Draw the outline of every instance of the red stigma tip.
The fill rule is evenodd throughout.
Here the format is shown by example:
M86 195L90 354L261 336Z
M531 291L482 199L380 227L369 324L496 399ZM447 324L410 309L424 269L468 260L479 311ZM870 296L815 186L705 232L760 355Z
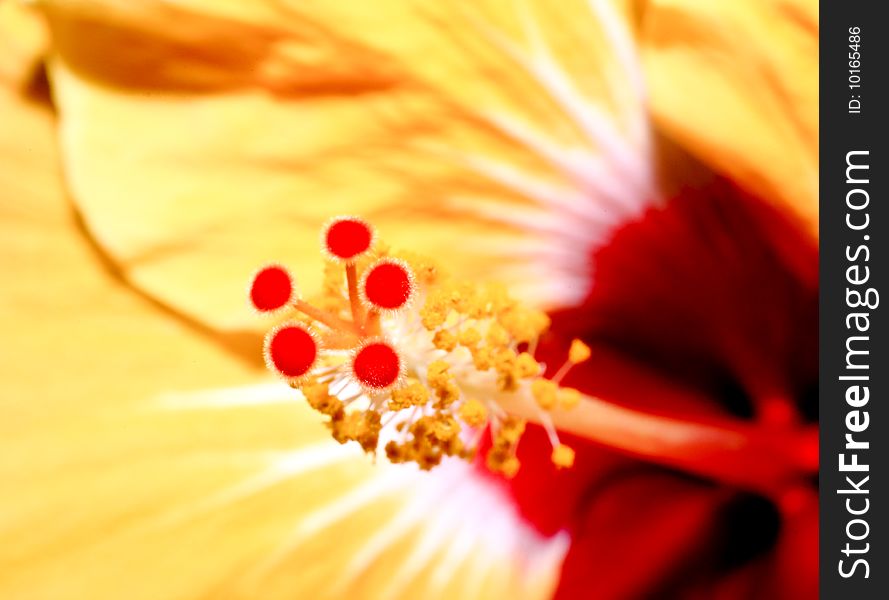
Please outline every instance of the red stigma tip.
M269 368L288 378L298 378L307 374L315 364L318 354L318 345L312 333L303 325L296 323L286 323L268 333L265 342L265 356Z
M294 292L293 281L289 273L285 268L278 265L270 265L261 269L253 278L249 293L251 302L257 311L264 312L270 312L281 308L290 302Z
M401 375L402 367L400 358L396 351L388 342L374 341L363 346L355 353L352 363L352 370L355 377L361 385L376 390L384 390L397 382Z
M363 220L353 217L339 217L330 222L324 231L323 239L324 247L332 258L344 261L352 261L368 251L373 241L373 228Z
M383 259L368 269L363 279L361 290L363 299L373 307L382 310L396 310L406 306L414 291L413 275L408 266L401 261L390 259Z

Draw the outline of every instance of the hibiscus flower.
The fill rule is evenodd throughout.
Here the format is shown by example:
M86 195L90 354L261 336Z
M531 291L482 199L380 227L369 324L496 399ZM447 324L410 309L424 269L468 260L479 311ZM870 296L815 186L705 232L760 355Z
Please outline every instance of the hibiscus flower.
M57 118L47 110L24 68L44 41L35 22L4 4L16 60L4 64L3 191L4 243L10 267L1 318L13 335L4 368L4 499L3 531L16 542L0 553L0 589L9 597L171 598L382 597L813 597L817 582L816 407L816 16L809 2L787 2L517 3L267 3L56 0L38 3L48 28L48 70ZM291 389L263 376L260 323L243 302L243 284L257 265L273 260L291 266L304 290L321 289L317 230L331 215L357 213L369 219L392 247L428 254L465 279L502 279L518 297L550 311L552 325L534 353L554 374L579 338L592 352L563 379L585 395L575 409L552 413L561 441L575 450L574 467L555 469L547 429L530 423L517 451L521 467L512 479L467 462L449 461L427 472L405 465L371 464L353 444L339 445Z

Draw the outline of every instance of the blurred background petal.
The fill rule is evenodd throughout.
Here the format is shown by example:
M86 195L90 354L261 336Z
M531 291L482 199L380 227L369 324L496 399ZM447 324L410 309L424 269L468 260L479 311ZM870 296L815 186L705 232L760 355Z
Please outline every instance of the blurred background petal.
M661 128L707 165L730 176L758 196L770 200L801 220L812 236L817 236L818 143L818 3L804 0L728 0L717 2L700 2L693 0L653 0L646 3L641 40L654 118Z

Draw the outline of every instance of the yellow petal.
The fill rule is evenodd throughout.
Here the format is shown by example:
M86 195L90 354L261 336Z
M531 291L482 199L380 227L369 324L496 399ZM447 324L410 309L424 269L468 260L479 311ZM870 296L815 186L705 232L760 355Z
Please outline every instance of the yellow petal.
M781 206L800 219L812 234L817 236L818 134L818 26L817 3L812 0L728 0L716 2L699 2L695 0L653 0L646 5L642 38L653 113L659 125L707 165L727 174L758 195Z
M585 247L603 239L610 227L640 210L654 196L645 113L640 99L630 36L621 14L604 2L601 9L611 20L601 22L592 2L529 2L526 12L497 3L439 2L320 3L245 9L244 3L63 1L45 2L58 53L51 72L61 118L65 166L70 186L88 227L122 275L159 300L215 327L236 330L256 324L244 301L243 285L254 268L269 260L291 265L308 291L318 286L318 228L330 215L359 213L375 222L387 243L444 258L460 275L519 281L543 303L569 303L584 295L588 283Z
M0 84L16 87L26 82L33 74L40 56L46 50L47 34L45 26L30 10L18 3L6 2L0 5Z
M215 598L376 597L388 590L394 597L541 598L550 593L565 541L535 542L549 553L524 568L522 546L532 541L503 500L490 502L482 523L506 519L507 528L486 534L480 523L467 520L452 491L473 482L468 472L457 473L454 482L393 467L389 471L372 466L357 448L336 445L285 384L253 384L259 371L230 350L259 346L256 339L234 343L159 310L122 283L89 245L66 200L57 168L51 112L0 86L0 248L5 262L0 322L5 337L0 352L0 478L4 492L0 528L4 539L17 541L0 547L0 597L30 599L70 598L156 600ZM445 512L428 510L438 502L455 502L457 521L441 527ZM471 487L462 500L478 501L480 492ZM437 525L438 535L430 546L429 532Z

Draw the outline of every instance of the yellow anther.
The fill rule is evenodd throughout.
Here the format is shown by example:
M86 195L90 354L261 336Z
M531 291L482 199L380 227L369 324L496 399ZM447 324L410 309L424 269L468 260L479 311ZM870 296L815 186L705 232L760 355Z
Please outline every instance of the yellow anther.
M430 470L442 462L442 452L438 450L428 450L430 451L420 452L416 459L418 464L422 470Z
M319 383L307 383L300 388L309 405L314 409L326 415L333 415L342 410L343 406L341 401L328 393L328 385Z
M408 459L408 454L405 448L394 441L389 441L385 447L386 456L391 462L396 463L406 462Z
M575 453L573 449L563 444L561 444L553 448L551 459L557 468L567 468L573 466L575 458Z
M485 371L491 368L493 361L490 350L486 347L479 347L471 350L474 367L480 371Z
M533 381L531 385L532 394L539 406L545 410L550 410L556 406L558 387L554 382L542 378L538 378Z
M468 426L477 427L483 426L487 422L488 412L484 404L474 399L469 399L461 405L458 411L458 415Z
M474 348L481 340L481 335L476 327L467 327L461 331L458 337L459 344L468 348Z
M414 380L406 386L393 390L388 405L391 410L399 410L413 406L421 406L426 404L429 399L429 390L418 381Z
M521 378L527 378L537 376L541 370L540 364L536 361L532 355L527 352L523 352L517 357L515 365L517 375Z
M439 442L447 442L455 438L460 433L460 425L454 418L448 415L440 415L433 420L430 430L430 435Z
M439 412L432 415L427 415L420 418L411 425L409 429L412 439L401 445L390 444L386 447L387 452L403 462L408 460L416 462L422 469L428 469L440 463L443 456L462 456L466 453L463 445L459 437L460 425L453 416L448 413Z
M579 403L581 399L581 395L578 390L571 388L559 388L558 397L560 407L567 410L576 407Z
M342 444L348 441L357 441L365 451L370 452L376 449L379 438L379 432L381 428L380 415L374 411L361 412L357 411L345 414L343 419L330 421L334 439Z
M501 473L508 478L514 477L519 468L520 464L513 451L507 448L494 448L489 451L486 457L486 464L491 471Z
M508 348L501 348L495 352L493 357L494 363L494 367L498 374L497 382L498 388L502 391L511 391L516 390L519 376L517 370L517 357L515 352Z
M497 434L497 440L509 445L514 445L518 442L525 430L525 422L524 420L512 417L504 419Z
M515 369L509 369L511 370L499 371L497 378L497 390L508 392L515 391L518 387L518 378Z
M468 304L465 314L472 319L482 319L489 316L488 308L488 303L485 298L479 295L475 295Z
M424 328L430 331L435 329L443 325L447 317L447 309L439 304L429 301L420 311L421 322Z
M433 344L437 348L449 352L453 351L457 344L457 336L447 330L438 330L433 338Z
M581 363L589 359L591 355L591 351L589 347L579 339L574 339L571 344L569 351L569 362L576 364Z
M431 330L441 326L447 318L450 308L450 298L449 294L443 286L430 292L424 305L420 312L421 321L426 329Z
M458 312L466 314L475 301L475 286L468 282L460 282L454 286L452 293L452 304L454 309Z
M446 385L450 382L451 376L449 372L450 367L448 363L442 360L435 360L427 366L427 382L433 389L437 389Z
M436 404L436 408L443 408L448 406L457 401L460 396L460 390L458 386L452 382L448 381L443 385L436 387L436 394L439 400Z
M507 345L509 341L509 336L507 331L499 323L491 323L486 333L486 342L492 347L501 347Z
M503 463L508 460L512 455L509 449L491 448L486 455L486 463L489 469L493 472L502 472Z
M549 326L549 317L544 313L540 311L514 306L502 311L498 315L498 322L505 328L515 341L520 343L529 342L539 337Z
M316 381L312 380L303 384L300 389L308 402L313 405L321 399L326 398L329 394L327 384L320 383Z
M517 473L520 467L520 463L518 459L513 455L505 459L499 468L504 476L510 479L514 477Z
M346 415L345 411L343 410L337 412L330 416L330 420L326 425L333 430L339 423L345 419Z
M516 364L517 356L515 352L508 348L500 348L493 353L494 367L501 372L512 370Z

